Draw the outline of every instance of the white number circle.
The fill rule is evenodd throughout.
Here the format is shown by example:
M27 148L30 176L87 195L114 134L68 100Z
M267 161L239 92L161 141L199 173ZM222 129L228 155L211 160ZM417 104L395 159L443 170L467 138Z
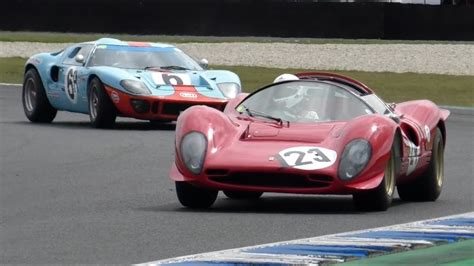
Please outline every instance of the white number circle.
M332 150L320 147L308 146L296 146L298 147L293 147L280 151L278 154L282 160L283 166L291 167L303 170L313 170L322 169L330 166L334 164L337 158L337 153Z
M191 79L189 75L184 73L158 72L154 73L152 73L152 78L156 85L172 85L170 86L179 85L191 85Z

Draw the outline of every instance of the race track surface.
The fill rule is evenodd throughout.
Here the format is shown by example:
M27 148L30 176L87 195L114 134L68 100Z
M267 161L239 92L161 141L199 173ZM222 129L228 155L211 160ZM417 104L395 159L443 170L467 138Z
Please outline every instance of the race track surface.
M120 119L115 130L101 130L90 128L88 115L60 112L52 124L42 125L29 123L23 113L20 87L0 86L0 216L0 263L32 263L36 264L67 263L137 263L197 253L315 236L413 221L473 211L473 186L474 118L468 115L452 114L447 123L448 138L445 159L445 187L438 202L418 203L401 202L397 197L392 207L386 212L364 213L354 211L351 196L302 196L279 194L267 194L258 202L228 200L221 193L214 207L206 211L192 211L182 208L175 196L174 185L168 178L168 171L174 156L174 124L153 126L145 122L129 119Z

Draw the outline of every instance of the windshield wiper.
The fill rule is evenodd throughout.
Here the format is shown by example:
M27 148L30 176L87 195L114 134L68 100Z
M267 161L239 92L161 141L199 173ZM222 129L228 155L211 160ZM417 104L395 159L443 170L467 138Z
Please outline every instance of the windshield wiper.
M251 117L261 117L278 122L278 124L283 125L283 122L286 122L288 125L289 128L289 121L284 121L283 119L276 117L271 116L262 112L257 111L253 110L250 110L247 106L243 105L242 106L247 114Z
M175 70L190 70L190 69L185 67L173 65L168 65L170 66L161 66L158 68L162 69Z
M175 70L190 70L190 69L185 67L173 65L168 65L170 66L148 66L144 68L145 70L152 69L158 69Z

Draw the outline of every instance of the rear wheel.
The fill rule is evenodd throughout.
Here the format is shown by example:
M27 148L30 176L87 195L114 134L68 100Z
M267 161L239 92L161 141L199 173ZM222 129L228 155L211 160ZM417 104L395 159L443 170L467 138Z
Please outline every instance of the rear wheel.
M396 149L395 144L392 147L387 165L384 172L384 177L382 181L379 186L374 189L367 191L361 192L353 195L353 199L356 207L356 209L363 211L384 211L388 209L391 205L395 188L396 176Z
M25 73L22 94L22 98L23 108L26 116L31 122L40 123L48 123L52 122L55 117L58 111L50 104L46 94L45 89L42 83L39 75L35 69L31 68Z
M93 78L89 85L89 110L90 120L93 126L97 128L109 128L113 127L116 119L117 113L116 109L114 105L111 101L104 88L102 82L97 78Z
M235 199L258 199L262 196L263 192L245 191L226 190L223 191L223 192L228 198Z
M402 200L413 201L435 201L439 196L442 190L444 175L444 144L441 131L438 127L433 142L432 157L429 166L425 173L412 183L403 184L397 186L398 194Z
M183 206L191 208L206 208L210 207L214 203L216 199L218 194L218 190L211 190L197 187L187 182L175 182L176 190L177 195L178 199Z

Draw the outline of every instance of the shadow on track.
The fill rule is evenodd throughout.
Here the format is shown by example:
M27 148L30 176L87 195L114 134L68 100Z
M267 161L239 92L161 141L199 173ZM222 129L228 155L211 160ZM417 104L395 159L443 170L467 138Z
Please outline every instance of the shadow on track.
M199 213L253 213L276 214L345 214L349 215L366 213L355 210L351 196L290 196L264 196L260 199L256 200L236 200L220 197L210 209L190 209L181 206L177 199L175 204L168 204L159 206L139 208L140 211L159 212ZM406 203L398 199L394 199L391 208L395 208Z
M175 130L176 124L174 123L154 123L138 121L139 122L131 121L122 121L116 122L114 127L109 129L98 129L91 126L90 122L82 121L75 121L67 122L63 121L57 122L53 122L49 124L35 123L24 121L16 121L14 122L1 122L1 124L31 125L37 127L50 128L73 129L86 129L102 131L127 130L133 130L142 131L153 130L170 131Z

